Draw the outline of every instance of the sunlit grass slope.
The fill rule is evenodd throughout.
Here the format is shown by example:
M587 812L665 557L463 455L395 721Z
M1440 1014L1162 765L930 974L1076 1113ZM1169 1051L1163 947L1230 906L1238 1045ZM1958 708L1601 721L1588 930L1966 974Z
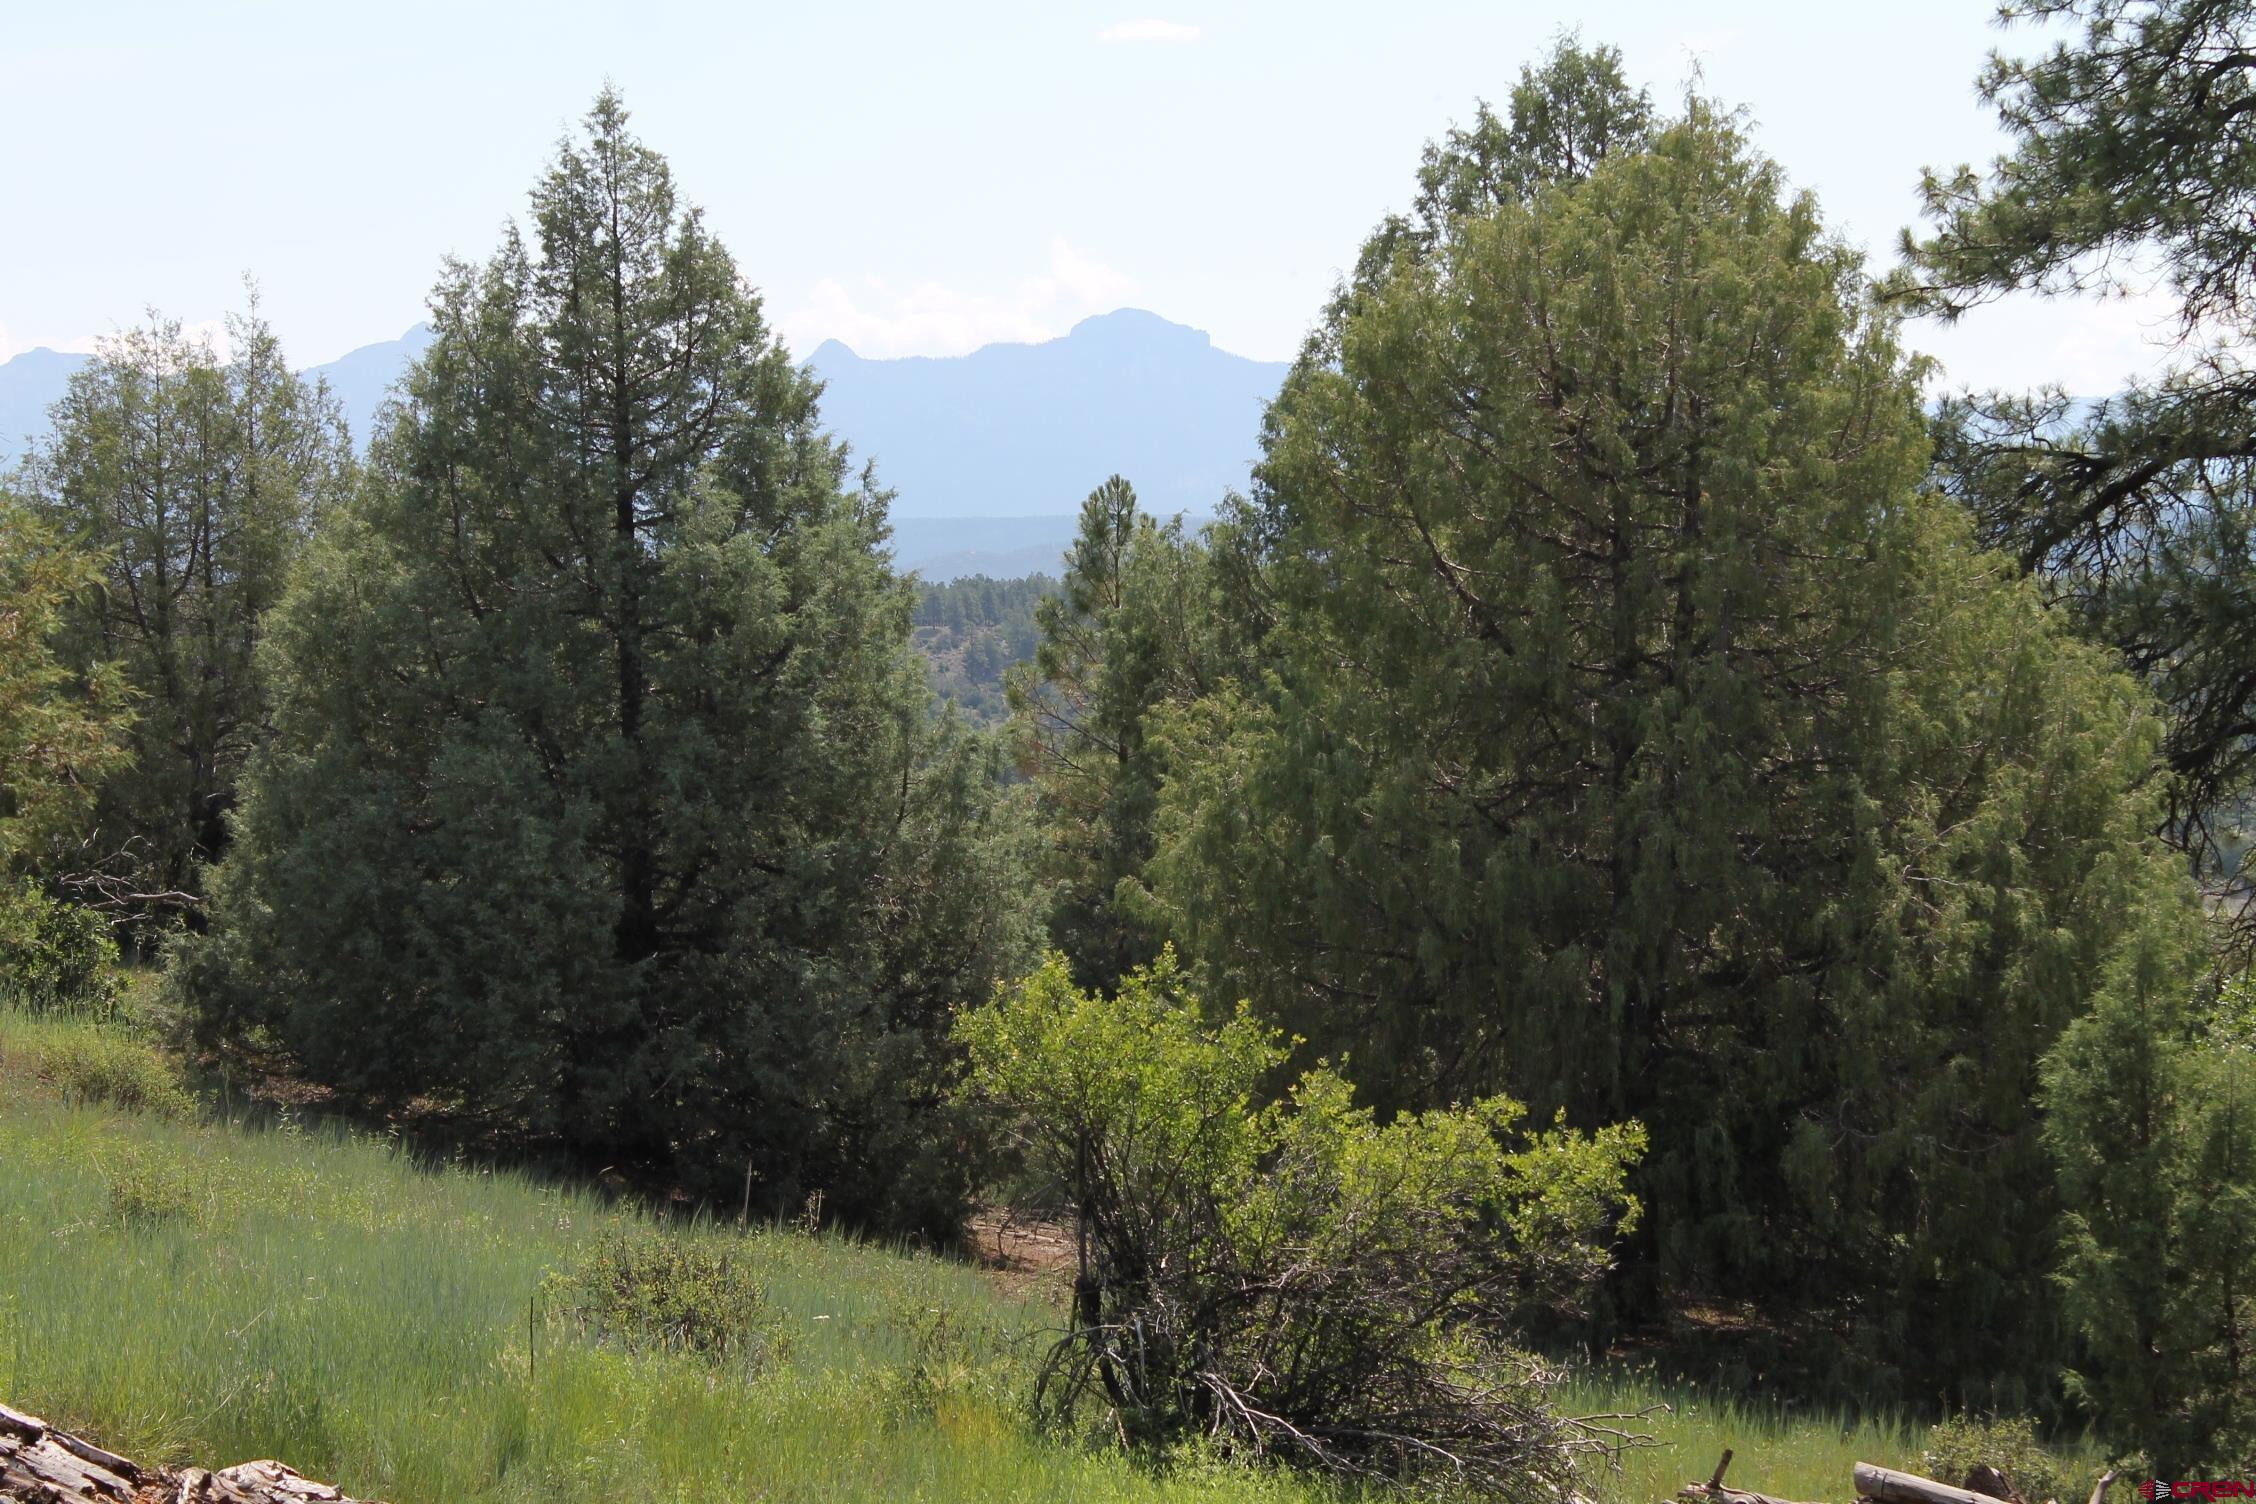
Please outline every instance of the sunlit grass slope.
M529 1304L547 1271L569 1267L591 1238L622 1215L588 1194L470 1168L420 1165L393 1144L336 1135L244 1130L69 1101L32 1080L34 1054L64 1048L83 1026L0 1017L0 1397L145 1459L229 1462L273 1455L358 1493L410 1504L625 1498L1207 1500L1307 1497L1270 1478L1194 1471L1157 1480L1119 1460L1030 1438L1014 1419L999 1366L1048 1319L1040 1309L1001 1299L976 1272L937 1260L772 1229L749 1236L785 1334L786 1355L762 1373L729 1372L684 1354L625 1355L536 1317Z
M428 1165L384 1139L218 1124L165 1092L160 1061L144 1046L93 1026L0 1013L0 1397L141 1458L214 1464L272 1455L356 1493L408 1504L617 1499L900 1500L1311 1500L1320 1493L1295 1480L1239 1469L1186 1467L1158 1477L1119 1458L1030 1434L1017 1400L1052 1313L951 1262L781 1229L692 1228L691 1238L746 1239L780 1323L781 1353L756 1372L674 1353L631 1354L589 1339L539 1306L544 1276L573 1266L596 1237L636 1215L587 1192L464 1165ZM1723 1445L1739 1449L1734 1481L1793 1498L1844 1498L1853 1460L1917 1461L1914 1428L1793 1418L1620 1380L1582 1385L1564 1398L1582 1411L1674 1404L1645 1423L1672 1445L1633 1455L1618 1477L1592 1479L1594 1493L1616 1500L1658 1500L1709 1469Z

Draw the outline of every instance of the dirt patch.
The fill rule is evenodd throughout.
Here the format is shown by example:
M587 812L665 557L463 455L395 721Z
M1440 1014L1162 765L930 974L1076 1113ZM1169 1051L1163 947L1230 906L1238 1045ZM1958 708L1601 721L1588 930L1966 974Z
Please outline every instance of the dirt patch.
M1044 1215L995 1207L978 1210L967 1224L963 1252L1010 1294L1063 1296L1070 1289L1076 1270L1076 1250L1071 1226Z

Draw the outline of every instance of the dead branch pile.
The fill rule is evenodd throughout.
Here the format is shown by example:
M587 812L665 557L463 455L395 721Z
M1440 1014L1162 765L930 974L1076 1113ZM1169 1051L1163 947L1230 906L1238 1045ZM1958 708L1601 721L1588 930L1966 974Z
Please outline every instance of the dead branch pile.
M279 1462L262 1459L214 1473L200 1468L146 1468L0 1403L0 1504L235 1504L360 1504L329 1485L309 1480Z

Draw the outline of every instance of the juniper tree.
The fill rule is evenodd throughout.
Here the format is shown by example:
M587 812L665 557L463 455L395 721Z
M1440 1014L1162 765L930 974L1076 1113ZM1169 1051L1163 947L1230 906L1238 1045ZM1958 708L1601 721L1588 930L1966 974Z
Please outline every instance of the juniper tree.
M249 311L228 321L228 357L165 318L102 342L95 358L75 373L27 470L44 515L102 556L101 588L78 596L62 649L75 665L118 662L138 698L130 768L103 782L96 816L101 900L123 918L152 922L175 912L197 916L205 867L222 855L244 762L266 732L269 706L254 652L264 616L280 598L288 570L317 515L339 497L352 469L349 444L337 406L319 384L294 376L254 300Z
M112 999L115 950L106 921L75 899L85 891L87 836L95 793L128 765L129 687L114 663L76 671L55 644L66 633L70 612L100 577L101 557L69 543L20 499L0 489L0 999L29 1007L105 1005Z
M314 1077L375 1101L437 1100L513 1129L557 1134L581 1156L736 1198L749 1172L766 1203L822 1189L843 1216L899 1226L944 1221L964 1176L941 1118L947 1010L987 991L1031 940L1014 873L1016 824L995 795L994 753L929 711L921 670L907 644L913 595L885 561L885 498L819 425L817 384L770 333L758 298L607 91L534 189L530 238L513 231L484 266L450 265L433 296L433 335L355 498L323 532L272 629L280 736L255 766L238 848L223 873L215 934L183 967L185 989L210 1032L270 1031Z
M1695 1290L1816 1310L1884 1362L1918 1356L1923 1385L2006 1403L2047 1387L2061 1326L2047 1280L2059 1208L2034 1098L2043 1055L2156 915L2192 902L2149 842L2143 776L2157 726L2140 692L1974 548L1950 509L1920 494L1927 458L1917 376L1849 253L1726 121L1698 103L1646 145L1456 220L1431 247L1403 246L1327 320L1272 410L1254 504L1271 629L1268 670L1172 714L1156 851L1144 874L1168 929L1225 994L1339 1054L1385 1107L1428 1107L1499 1089L1590 1127L1635 1116L1653 1131L1638 1187L1652 1214L1625 1297Z

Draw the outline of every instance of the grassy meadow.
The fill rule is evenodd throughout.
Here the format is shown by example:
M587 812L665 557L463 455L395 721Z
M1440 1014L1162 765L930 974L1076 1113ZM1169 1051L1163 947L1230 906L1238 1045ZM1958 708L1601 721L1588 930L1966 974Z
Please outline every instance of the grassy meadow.
M0 1012L0 1398L141 1459L219 1464L272 1455L358 1494L409 1504L615 1499L902 1500L1314 1500L1331 1496L1296 1479L1215 1464L1154 1473L1104 1451L1032 1434L1019 1407L1027 1366L1056 1317L1039 1296L1006 1293L981 1272L951 1261L782 1228L693 1227L681 1237L743 1241L773 1312L774 1350L757 1369L674 1351L627 1351L588 1336L541 1304L544 1278L574 1266L605 1232L639 1225L639 1213L591 1191L472 1165L424 1163L395 1142L333 1130L226 1124L186 1097L154 1048L107 1027ZM1586 1377L1563 1398L1579 1412L1669 1406L1642 1423L1663 1441L1589 1483L1603 1500L1660 1500L1735 1448L1734 1482L1793 1498L1844 1498L1853 1460L1917 1465L1924 1433L1909 1424L1798 1416L1634 1379Z

